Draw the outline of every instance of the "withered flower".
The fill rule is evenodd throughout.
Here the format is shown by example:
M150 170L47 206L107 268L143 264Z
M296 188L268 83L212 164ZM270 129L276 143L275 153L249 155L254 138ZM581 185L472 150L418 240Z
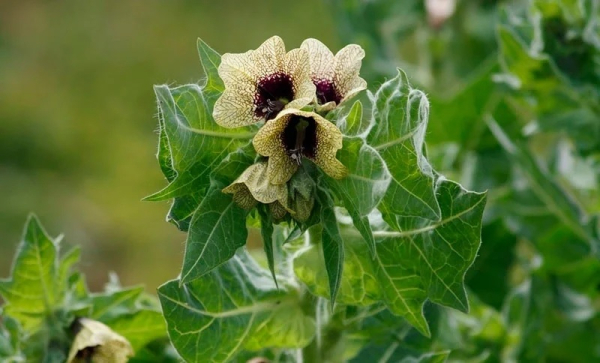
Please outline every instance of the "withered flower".
M128 361L128 358L133 356L134 352L130 343L123 337L116 333L103 323L87 318L79 318L72 324L72 328L77 332L71 347L67 361L68 363L89 362L107 362L124 363Z
M268 162L267 173L270 183L278 185L285 184L297 170L304 157L311 160L330 176L336 179L340 179L347 175L347 169L336 157L337 150L342 148L342 135L340 131L334 124L315 113L291 109L283 110L275 119L265 124L254 137L253 144L259 154L269 157Z
M358 45L354 44L350 44L343 48L334 56L332 52L320 41L312 38L305 40L300 47L308 52L310 63L310 70L311 78L316 87L316 97L319 105L317 109L326 111L332 109L343 102L353 97L362 90L366 89L367 84L365 80L359 77L360 68L365 54L364 50Z
M233 195L233 199L236 204L245 209L249 210L256 206L258 202L269 205L272 215L276 220L284 217L288 210L288 188L286 184L276 185L270 183L267 176L267 162L259 162L247 168L233 183L222 190L225 193Z
M284 42L280 37L274 36L267 40L257 49L238 54L226 54L222 56L218 72L225 85L225 89L223 93L214 105L213 116L218 125L229 128L241 127L275 118L280 111L286 108L302 108L314 100L315 88L311 80L307 50L301 49L295 49L286 53Z

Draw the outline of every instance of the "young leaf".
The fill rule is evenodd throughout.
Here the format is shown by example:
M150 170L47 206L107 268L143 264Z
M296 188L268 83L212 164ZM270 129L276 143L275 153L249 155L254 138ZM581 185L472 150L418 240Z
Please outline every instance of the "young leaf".
M375 94L371 95L373 124L378 126L372 128L367 137L368 144L378 151L384 160L391 175L392 180L381 203L386 211L394 215L417 217L433 220L440 220L440 207L435 197L434 186L434 172L423 154L424 138L428 120L429 104L425 95L420 91L412 89L404 72L400 71L396 77L384 83Z
M182 284L198 278L224 263L232 257L238 248L245 245L247 237L246 220L247 212L235 204L231 196L221 192L221 188L211 188L193 216L188 234L181 278Z
M349 170L348 176L338 181L329 177L324 178L325 183L343 203L353 220L356 227L364 238L372 253L375 251L375 243L367 216L379 203L385 194L391 179L384 162L380 155L360 138L345 138L342 150L338 151L338 158Z
M170 281L159 288L159 297L165 314L169 335L174 346L183 359L190 361L224 362L233 360L243 349L256 350L267 347L280 348L304 347L313 339L315 328L312 317L305 316L299 304L299 297L293 289L287 286L276 287L269 272L259 267L244 250L240 250L235 256L222 266L191 282L182 285L176 280Z
M344 259L344 248L342 238L337 223L337 219L334 210L333 202L327 192L319 188L317 194L321 207L321 219L323 227L322 234L321 245L324 258L325 267L327 274L330 295L329 296L332 308L334 306L343 273Z
M7 303L4 307L4 313L18 321L25 333L30 333L40 328L45 318L53 313L54 309L61 304L66 291L67 282L64 271L65 267L59 266L59 241L49 237L35 216L31 215L28 219L18 251L14 261L10 278L0 280L0 294ZM73 261L67 261L67 265L71 265Z
M126 289L108 292L99 293L90 295L89 299L91 306L91 314L88 316L92 319L107 322L112 320L117 316L130 313L138 309L137 308L136 303L145 289L142 287L135 287Z
M274 281L277 287L277 282L275 270L275 262L273 240L273 234L274 230L272 218L270 214L266 205L262 205L258 207L258 212L260 216L261 224L261 234L263 242L263 247L267 258L269 269L272 275Z

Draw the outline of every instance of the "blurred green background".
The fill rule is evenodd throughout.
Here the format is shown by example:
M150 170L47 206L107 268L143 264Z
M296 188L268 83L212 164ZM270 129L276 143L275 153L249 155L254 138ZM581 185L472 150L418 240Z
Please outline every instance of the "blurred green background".
M179 274L186 235L165 221L169 203L142 202L141 198L167 185L155 160L157 120L153 84L198 82L203 75L196 51L196 40L199 36L220 52L242 52L257 46L275 33L283 37L289 48L296 47L307 37L317 37L336 50L341 44L336 35L331 14L322 1L314 0L286 4L276 1L107 1L68 1L1 1L0 6L0 192L0 277L8 276L12 257L28 213L35 212L53 236L64 233L68 245L82 244L83 253L81 267L88 276L90 288L95 291L106 282L108 271L116 271L125 285L144 283L148 291Z

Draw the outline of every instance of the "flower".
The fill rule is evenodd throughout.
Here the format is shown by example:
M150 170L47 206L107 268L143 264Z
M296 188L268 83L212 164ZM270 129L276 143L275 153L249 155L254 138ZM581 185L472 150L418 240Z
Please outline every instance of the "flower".
M286 184L276 185L271 184L267 177L267 163L263 161L252 165L245 170L233 183L222 190L224 193L233 194L233 201L242 208L249 210L255 207L258 202L269 205L274 219L279 219L283 218L288 210L288 188Z
M270 121L260 128L253 140L254 149L260 154L269 157L267 171L269 180L272 184L279 185L286 183L298 169L303 157L310 159L327 174L336 179L340 179L347 175L347 169L336 157L336 151L342 148L342 135L339 129L332 123L314 112L310 112L288 109L281 112L275 119Z
M275 118L280 111L286 108L302 108L313 100L315 92L315 86L311 81L308 57L308 53L303 49L295 49L286 53L283 40L279 36L274 36L264 42L258 49L239 54L223 54L218 72L225 85L225 90L214 105L213 116L216 122L223 127L232 128L245 126Z
M76 333L75 337L72 344L67 361L68 363L83 362L108 362L123 363L127 362L129 357L133 356L134 352L129 341L122 336L116 333L103 323L87 318L79 318L74 321L72 328Z
M366 89L367 84L365 80L359 77L359 73L362 61L365 55L364 51L359 45L351 44L343 48L334 56L332 52L322 43L318 40L310 38L304 41L301 45L301 49L305 49L308 53L310 62L310 72L312 81L316 87L316 98L321 110L329 110L354 96L362 90Z

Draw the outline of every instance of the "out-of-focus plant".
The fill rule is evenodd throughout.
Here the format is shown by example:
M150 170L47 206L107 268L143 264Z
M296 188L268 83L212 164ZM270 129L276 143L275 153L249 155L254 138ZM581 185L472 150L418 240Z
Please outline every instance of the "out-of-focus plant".
M156 298L145 293L142 286L122 288L116 275L112 275L103 292L92 293L87 290L84 276L73 268L80 258L80 250L77 246L61 254L62 236L51 238L34 215L29 217L14 259L10 278L0 280L0 296L4 301L0 311L0 362L124 362L128 359L132 362L166 362L179 360L167 338L165 324Z
M457 1L454 15L432 28L421 1L410 2L341 0L329 2L339 18L340 35L377 50L380 59L367 65L375 78L388 73L394 61L409 65L414 82L429 93L431 108L428 149L432 164L447 175L458 178L464 186L476 190L489 190L489 199L484 218L480 256L466 278L474 308L469 317L457 313L442 314L437 337L426 343L452 349L449 360L489 360L590 362L598 359L598 275L600 264L598 251L600 198L598 194L600 110L600 5L594 0L563 0L515 2L505 1ZM411 346L410 338L402 342Z

